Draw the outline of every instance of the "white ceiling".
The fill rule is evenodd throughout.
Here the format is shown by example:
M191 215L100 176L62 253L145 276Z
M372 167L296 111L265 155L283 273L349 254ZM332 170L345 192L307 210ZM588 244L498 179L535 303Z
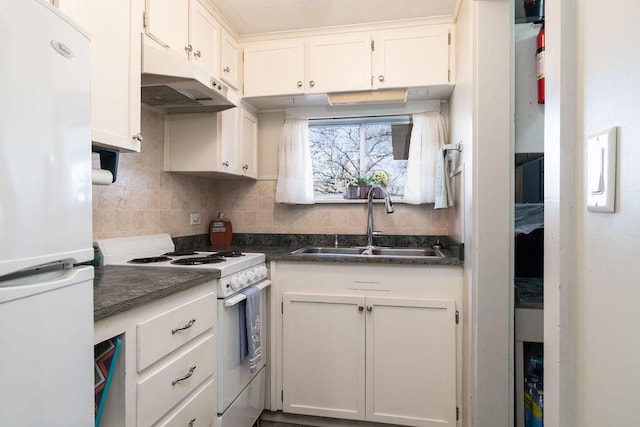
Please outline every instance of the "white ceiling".
M459 0L210 0L241 35L347 25L441 16L454 16Z

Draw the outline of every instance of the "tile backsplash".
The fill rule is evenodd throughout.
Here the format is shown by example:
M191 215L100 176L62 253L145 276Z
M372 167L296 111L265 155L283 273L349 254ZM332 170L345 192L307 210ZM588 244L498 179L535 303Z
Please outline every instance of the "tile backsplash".
M168 233L174 237L208 233L208 224L220 210L232 221L234 232L244 233L301 234L365 234L366 228L367 204L339 204L287 205L275 203L275 180L217 180L163 171L163 153L164 127L162 114L142 106L142 132L144 136L141 153L122 153L120 157L117 182L109 186L93 186L93 203L94 238L104 238L159 233ZM445 210L434 210L432 205L421 205L417 206L397 203L395 214L385 214L383 206L376 204L374 208L374 224L376 230L382 230L385 234L404 235L449 235L449 213ZM189 225L189 213L201 213L201 225Z
M180 174L163 172L164 134L164 115L143 106L141 127L144 139L140 153L120 153L117 181L109 186L93 186L93 239L159 233L168 233L174 236L179 236L208 233L208 218L213 216L215 203L213 189L208 179ZM201 213L201 226L189 225L190 213Z

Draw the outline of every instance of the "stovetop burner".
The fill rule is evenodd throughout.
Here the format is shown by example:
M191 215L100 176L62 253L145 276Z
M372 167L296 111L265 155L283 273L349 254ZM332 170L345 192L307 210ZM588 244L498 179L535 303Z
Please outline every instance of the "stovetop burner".
M137 258L129 260L128 263L143 264L159 262L169 261L173 258L170 258L166 256L157 256L155 257L151 257Z
M199 253L197 252L189 249L185 249L185 250L174 251L172 252L168 252L163 255L167 256L182 256L195 255Z
M215 253L216 256L223 257L236 257L245 256L245 254L240 251L222 251L224 252L219 252Z
M182 265L194 265L209 264L225 262L226 261L224 258L217 256L205 256L201 257L184 258L172 261L171 264Z

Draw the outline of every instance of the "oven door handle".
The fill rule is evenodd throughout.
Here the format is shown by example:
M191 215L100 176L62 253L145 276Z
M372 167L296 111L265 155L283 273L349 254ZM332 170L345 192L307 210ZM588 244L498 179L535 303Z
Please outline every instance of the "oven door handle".
M237 294L224 300L225 307L230 307L236 305L240 302L246 300L246 295L242 293ZM265 280L255 285L259 290L263 290L271 285L271 280Z

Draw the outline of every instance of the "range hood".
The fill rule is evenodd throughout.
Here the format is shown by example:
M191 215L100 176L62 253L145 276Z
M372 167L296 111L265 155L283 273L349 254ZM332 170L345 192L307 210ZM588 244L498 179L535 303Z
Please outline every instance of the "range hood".
M170 49L162 47L154 41L144 36L142 46L141 100L145 104L170 114L210 112L222 111L236 106L230 98L231 93L226 85L209 75L205 71Z

